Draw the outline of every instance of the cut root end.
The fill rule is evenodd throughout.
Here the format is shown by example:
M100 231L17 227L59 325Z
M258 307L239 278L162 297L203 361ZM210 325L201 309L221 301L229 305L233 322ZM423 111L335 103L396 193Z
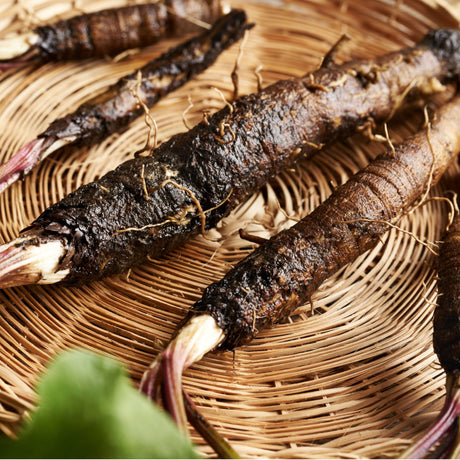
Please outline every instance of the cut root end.
M35 139L25 145L12 157L5 163L0 166L0 194L8 187L22 177L28 174L32 169L36 165L51 153L64 146L70 144L76 140L72 137L56 140L43 137Z
M150 399L162 406L169 413L176 424L183 432L187 433L187 421L189 421L221 458L238 458L237 454L225 440L206 420L198 411L193 402L182 387L182 374L189 366L201 359L204 354L217 347L224 338L224 334L211 316L203 314L193 317L179 332L144 375L140 384L140 391Z
M446 400L440 413L423 437L402 454L401 458L458 458L460 451L459 417L460 413L460 383L458 378L451 375L447 375L447 383Z
M39 36L33 32L28 32L23 34L11 36L0 40L0 71L8 70L9 68L20 67L37 60L38 56L37 51L37 44L39 40Z
M36 237L23 237L13 241L0 247L0 289L16 286L39 283L44 284L54 283L60 281L68 274L68 270L59 270L59 263L66 251L64 244L59 240L52 240L48 242L39 242Z

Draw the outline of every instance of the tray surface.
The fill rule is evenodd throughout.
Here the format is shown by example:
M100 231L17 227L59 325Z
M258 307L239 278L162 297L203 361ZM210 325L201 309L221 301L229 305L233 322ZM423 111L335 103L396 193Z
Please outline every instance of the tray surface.
M447 221L448 207L442 201L431 201L403 218L398 229L391 229L377 247L324 283L309 303L298 310L289 320L259 334L250 344L231 353L210 353L185 373L184 384L200 410L243 457L310 458L372 458L395 457L426 428L443 403L444 377L431 346L431 320L436 298L435 255L408 232L428 243L438 241ZM180 320L209 283L222 277L232 265L251 251L253 246L237 235L240 228L264 238L292 225L322 202L335 188L384 149L383 145L358 134L347 141L328 148L309 161L302 161L267 185L210 232L207 238L199 237L165 257L132 270L130 274L74 288L57 285L10 288L0 292L0 429L10 436L35 403L34 384L48 362L61 350L79 346L112 355L125 363L135 383L171 336ZM302 75L318 67L331 46L345 33L352 38L337 57L342 61L357 57L372 57L416 43L430 28L459 27L454 10L445 3L409 0L282 0L245 2L229 0L230 5L244 8L255 25L243 46L239 67L239 94L256 92L258 75L265 85L283 78ZM4 161L48 126L52 120L69 112L93 95L181 40L168 40L117 60L92 59L81 63L50 63L40 67L28 67L0 75L0 161ZM9 241L44 209L82 184L93 180L131 156L146 143L148 129L142 117L125 132L91 148L69 149L49 157L30 175L0 195L0 242ZM201 120L203 110L215 111L225 105L221 95L231 100L233 89L230 74L241 49L238 44L222 55L214 66L159 103L151 112L156 122L160 141L184 129L183 113L189 126ZM0 4L2 34L21 30L58 14L64 17L77 13L73 6L86 12L127 3L123 1L10 0ZM420 107L389 122L390 137L395 143L417 130L424 121ZM445 196L449 179L460 169L454 165L440 184L433 189L432 196ZM212 455L199 436L193 435L203 454Z

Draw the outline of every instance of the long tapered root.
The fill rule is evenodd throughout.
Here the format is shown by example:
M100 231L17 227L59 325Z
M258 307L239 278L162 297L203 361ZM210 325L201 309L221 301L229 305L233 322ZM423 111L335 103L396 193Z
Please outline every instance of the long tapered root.
M29 173L32 168L53 152L66 145L70 144L75 141L75 137L70 137L57 140L42 137L32 140L25 145L5 163L0 166L0 193L12 184Z
M460 383L458 379L448 374L446 382L446 397L444 405L439 414L422 438L404 452L401 458L458 458L459 452L458 440L459 432L458 421L460 413Z
M169 344L156 360L144 374L139 388L148 398L162 405L182 431L187 432L187 420L191 423L221 458L239 458L231 446L217 432L198 411L182 386L182 374L189 366L201 359L203 355L217 347L224 340L224 334L210 315L205 314L192 317Z

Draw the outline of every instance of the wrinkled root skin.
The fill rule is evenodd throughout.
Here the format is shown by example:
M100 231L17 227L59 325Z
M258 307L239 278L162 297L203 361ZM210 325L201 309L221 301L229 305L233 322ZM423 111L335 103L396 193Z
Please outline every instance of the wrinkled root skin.
M4 52L0 64L0 69L11 66L52 61L78 60L116 55L127 50L141 48L154 44L163 39L182 36L202 30L202 24L212 23L224 13L220 0L166 0L161 2L151 2L105 9L89 13L85 13L49 24L39 26L28 32L0 42L0 46L8 47L11 52L10 56ZM27 44L31 46L24 53L17 53L14 48L15 42L22 43L21 52ZM29 41L27 36L32 36L33 40Z
M277 82L256 94L241 97L187 132L178 134L159 146L151 157L139 157L124 163L95 182L85 185L46 210L30 226L39 231L53 227L53 233L64 234L75 251L66 284L82 284L119 273L123 273L151 258L156 258L184 243L202 230L204 212L206 228L212 228L234 208L285 168L313 155L326 144L349 135L372 118L377 122L387 120L400 105L400 96L410 87L419 95L432 85L433 78L443 80L451 75L457 63L454 59L440 63L435 45L428 39L414 48L386 55L374 60L354 61L329 69L321 69L304 77ZM379 78L374 75L378 68ZM199 212L197 202L203 211Z
M460 372L460 216L457 215L446 233L440 246L438 269L439 280L438 281L438 302L439 306L435 309L433 323L433 346L443 368L447 374L458 375Z
M151 107L168 94L182 86L214 63L221 53L240 39L251 25L246 24L246 14L240 10L235 10L218 19L211 29L178 45L131 74L124 77L105 91L81 105L77 110L52 122L49 127L34 140L28 143L5 164L0 167L0 193L13 183L27 174L50 153L65 145L74 144L81 146L94 144L103 140L113 133L120 132L135 119L144 113L144 108L133 95L134 89L139 85L137 89L138 95L147 106Z
M381 236L422 198L429 184L435 185L451 162L456 158L460 149L460 137L457 132L460 121L460 96L441 107L432 121L429 136L426 130L422 130L399 145L381 155L335 190L331 196L311 213L289 229L282 231L260 246L237 264L221 279L206 288L201 299L192 307L190 315L207 313L213 316L219 326L226 334L221 347L229 350L247 343L259 332L286 318L298 307L308 301L323 281L379 243ZM434 157L432 147L436 153Z
M130 74L125 76L102 93L87 101L74 112L54 121L42 135L59 139L75 136L79 145L91 145L101 141L113 133L120 132L131 122L143 114L145 110L132 95L135 88L140 99L150 108L168 94L184 85L215 62L222 52L237 42L252 25L246 24L246 14L240 10L235 10L218 19L210 29L174 47Z

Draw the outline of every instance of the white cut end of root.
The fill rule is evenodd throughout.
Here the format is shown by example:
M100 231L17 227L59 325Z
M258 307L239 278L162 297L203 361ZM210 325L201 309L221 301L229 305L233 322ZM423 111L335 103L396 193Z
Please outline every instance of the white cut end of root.
M49 284L58 282L64 279L70 271L67 269L63 270L59 270L59 265L62 258L66 253L66 249L62 242L58 240L54 240L47 242L27 244L27 241L35 238L32 236L17 239L0 247L0 288L36 283L41 284Z
M228 2L222 2L222 14L225 15L229 13L230 13L232 7L231 6Z
M0 39L0 60L9 60L21 56L29 51L39 40L39 36L33 32L30 32L22 34Z
M209 314L200 314L193 317L179 330L177 334L169 343L165 350L158 355L156 359L144 373L140 385L140 390L150 399L157 400L159 387L159 375L162 375L163 401L166 409L180 427L186 430L186 415L182 397L182 374L184 370L202 358L205 354L218 346L226 337L223 331Z
M214 318L208 314L196 315L182 328L174 339L167 348L173 348L180 347L184 352L184 369L198 361L208 352L214 349L222 342L225 337L223 330L217 324Z
M42 160L52 153L60 149L61 148L71 144L75 142L77 138L76 136L69 136L64 138L58 139L51 144L42 154L41 159Z

